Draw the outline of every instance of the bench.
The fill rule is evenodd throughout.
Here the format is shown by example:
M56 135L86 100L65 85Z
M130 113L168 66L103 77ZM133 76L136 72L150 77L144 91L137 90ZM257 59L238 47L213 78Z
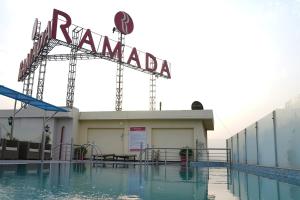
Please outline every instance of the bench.
M104 154L100 155L93 155L93 160L97 160L110 161L135 161L136 159L136 155L125 155L109 154Z
M115 161L119 161L121 159L123 161L134 161L134 163L136 159L136 155L115 155L114 158Z
M93 160L101 160L105 161L106 160L110 160L110 161L114 160L114 158L115 154L102 154L100 155L93 155Z

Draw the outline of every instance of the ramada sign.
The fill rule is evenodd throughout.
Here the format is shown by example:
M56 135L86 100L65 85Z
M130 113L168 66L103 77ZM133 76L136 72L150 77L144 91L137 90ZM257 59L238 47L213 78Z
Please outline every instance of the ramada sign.
M126 49L130 49L127 60L122 60L122 46L121 42L115 42L116 44L112 50L111 42L114 40L110 40L107 36L100 36L100 38L97 42L97 51L95 45L94 38L99 37L99 34L93 34L90 29L83 29L82 35L79 42L77 46L78 51L82 51L89 54L98 55L99 58L105 57L114 61L120 62L133 68L139 69L142 71L146 71L152 74L167 78L171 78L168 61L164 60L161 60L157 58L152 54L148 52L144 53L144 66L141 65L140 58L139 56L140 52L135 47ZM72 31L71 26L73 26L71 18L67 13L54 9L53 14L52 21L48 21L45 31L40 34L36 43L35 41L33 47L30 51L25 59L21 61L19 71L18 81L24 81L27 76L34 70L33 63L37 63L39 56L45 56L50 52L43 51L50 41L59 41L67 46L74 44L72 40ZM35 24L33 32L37 31L37 27ZM59 33L62 38L58 38Z

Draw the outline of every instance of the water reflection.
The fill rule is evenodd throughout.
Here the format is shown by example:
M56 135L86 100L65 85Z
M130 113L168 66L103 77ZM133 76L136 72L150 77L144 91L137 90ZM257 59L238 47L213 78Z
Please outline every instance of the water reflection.
M275 200L296 200L300 199L300 186L291 184L286 182L282 182L277 180L254 175L252 174L248 174L244 172L238 171L233 170L231 174L231 184L228 185L229 190L233 193L235 197L237 197L241 200L262 200L266 199Z
M181 166L180 169L179 174L182 180L191 180L193 177L193 172L192 168L184 166Z
M265 199L284 200L293 200L300 199L300 190L299 186L294 185L238 171L231 171L225 168L196 168L176 165L166 166L162 165L152 166L126 165L122 166L109 164L104 165L76 163L77 164L59 164L30 165L0 165L0 199L90 199L125 199L158 200L162 199L167 200L181 199L186 200L210 200L214 199L231 200L235 199L248 200L261 200Z

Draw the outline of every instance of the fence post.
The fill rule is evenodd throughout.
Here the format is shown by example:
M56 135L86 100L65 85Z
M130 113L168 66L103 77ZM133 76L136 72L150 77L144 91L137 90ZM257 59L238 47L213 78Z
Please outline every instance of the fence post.
M231 137L231 156L230 156L232 160L233 163L233 137Z
M245 137L245 152L244 150L245 154L245 164L247 164L248 163L247 158L247 130L245 127L245 133L244 131Z
M188 146L186 149L186 167L188 167L189 158L188 151Z
M166 161L167 153L166 148L164 152L165 156L165 164L166 166Z
M95 142L93 141L91 145L91 150L90 163L93 159L94 151Z
M257 165L259 165L259 148L258 133L259 129L258 124L258 122L255 123L256 133L256 147L257 161Z
M198 150L199 142L197 138L196 140L196 151L194 160L197 161L198 161Z
M278 167L278 158L277 143L277 123L276 116L276 112L274 109L272 118L273 120L273 130L274 136L273 134L274 138L274 150L275 156L274 154L275 158L275 167Z
M146 153L146 162L148 166L148 155L149 157L148 152L149 144L147 144Z
M72 162L73 152L73 138L71 138L70 151L70 162Z
M229 152L229 156L230 168L232 164L232 149L230 149Z
M237 140L237 162L239 165L240 161L239 148L239 133L237 133L237 138L236 136Z
M141 165L142 158L143 144L143 142L141 142L140 145L140 154L139 157L140 155L139 161Z

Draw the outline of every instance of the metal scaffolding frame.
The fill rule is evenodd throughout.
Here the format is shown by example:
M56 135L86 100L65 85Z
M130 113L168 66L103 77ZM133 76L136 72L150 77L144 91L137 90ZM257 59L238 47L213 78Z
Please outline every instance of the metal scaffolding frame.
M72 45L70 53L69 69L68 78L67 92L66 101L66 106L70 108L72 108L73 107L74 99L75 81L76 75L77 57L76 54L78 50L77 44L78 46L79 42L79 33L84 29L77 27L72 31Z
M33 89L34 83L35 69L37 68L31 68L29 74L25 79L23 82L23 94L25 94L29 96L32 96ZM35 23L36 27L36 30L32 35L33 44L39 40L41 27L41 22L36 19ZM21 107L26 107L26 105L23 101L21 104Z
M117 64L116 82L116 92L115 109L117 111L122 111L123 92L123 75L124 67L122 63L123 61L124 52L125 38L124 34L123 34L116 29L116 30L118 33L118 40L121 44L121 59Z
M43 100L44 85L45 79L46 68L47 60L45 59L41 59L39 62L38 67L39 65L39 73L38 80L37 91L36 98L39 100Z
M159 72L153 71L133 65L124 61L125 35L121 33L115 28L114 31L118 32L118 41L112 41L121 43L121 60L117 56L113 57L109 54L103 54L98 52L99 46L104 36L100 35L100 39L98 44L97 52L82 47L78 47L79 42L82 38L82 35L85 29L72 24L73 28L67 31L72 31L72 43L52 38L47 41L45 46L41 50L39 54L32 62L30 67L24 72L23 79L23 93L32 96L32 94L34 83L35 70L39 67L39 73L38 78L36 99L43 100L44 87L47 61L64 61L69 60L69 68L66 101L66 106L72 108L74 103L74 98L75 84L77 60L81 60L102 59L117 63L116 82L116 88L115 111L122 111L123 91L123 77L124 67L126 67L149 74L150 74L150 110L156 110L156 80L158 77L169 78L168 76ZM70 48L71 50L69 54L56 54L48 55L52 49L57 46L62 46ZM41 23L37 20L37 30L32 37L34 43L38 42L41 36L40 31L41 27ZM153 66L153 63L149 64Z
M151 74L150 77L150 98L149 96L150 104L150 111L155 111L156 109L156 81L157 77L156 76Z

